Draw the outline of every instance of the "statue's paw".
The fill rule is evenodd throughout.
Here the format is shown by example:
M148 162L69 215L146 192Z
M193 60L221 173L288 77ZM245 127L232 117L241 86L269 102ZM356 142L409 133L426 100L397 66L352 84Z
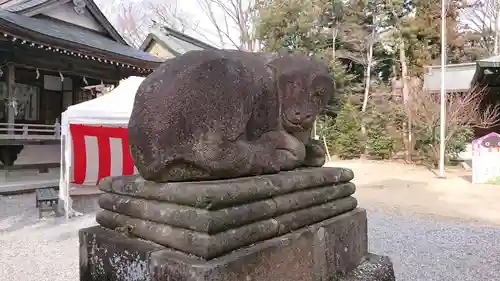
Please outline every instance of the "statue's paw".
M301 162L305 159L306 155L306 149L304 144L299 140L293 136L284 131L275 131L266 133L264 137L264 141L271 142L275 149L280 153L280 157L284 159L292 158L299 162Z
M303 163L303 166L310 167L322 167L326 162L326 158L323 154L322 156L312 157L307 157L306 155L306 158Z
M306 156L303 163L303 166L316 167L320 167L324 165L326 161L326 159L325 152L322 146L318 144L311 144L307 146L306 147Z
M278 151L277 149L278 160L279 170L282 171L291 170L300 166L301 161L294 154L288 150L284 150L280 149Z

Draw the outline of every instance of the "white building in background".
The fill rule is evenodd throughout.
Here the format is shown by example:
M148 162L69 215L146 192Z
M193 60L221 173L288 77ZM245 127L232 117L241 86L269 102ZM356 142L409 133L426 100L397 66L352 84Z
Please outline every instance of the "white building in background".
M448 92L466 92L470 90L473 80L474 76L476 72L477 64L475 63L452 64L445 66L445 90ZM433 92L440 92L441 82L441 65L431 66L425 67L424 82L424 89Z

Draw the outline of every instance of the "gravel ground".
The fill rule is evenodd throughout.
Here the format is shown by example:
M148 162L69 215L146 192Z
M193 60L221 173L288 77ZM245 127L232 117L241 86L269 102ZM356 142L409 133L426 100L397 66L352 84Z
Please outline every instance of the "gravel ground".
M440 219L435 217L413 217L387 214L378 209L369 213L369 235L371 252L388 255L393 259L398 281L500 281L500 228L489 227L476 223L467 223ZM0 197L0 275L3 280L44 281L78 281L78 229L95 224L93 215L75 218L67 222L64 218L49 218L38 221L33 194L7 197Z
M407 281L500 281L500 228L486 226L476 223L465 223L437 217L407 217L390 215L379 212L369 212L369 235L370 251L390 256L394 264L397 280Z

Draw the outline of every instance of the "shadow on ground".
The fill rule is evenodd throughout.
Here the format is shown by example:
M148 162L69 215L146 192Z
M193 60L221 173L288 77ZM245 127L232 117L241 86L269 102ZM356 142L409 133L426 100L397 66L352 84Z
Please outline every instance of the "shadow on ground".
M459 177L461 178L468 182L468 183L472 183L472 175L464 175Z

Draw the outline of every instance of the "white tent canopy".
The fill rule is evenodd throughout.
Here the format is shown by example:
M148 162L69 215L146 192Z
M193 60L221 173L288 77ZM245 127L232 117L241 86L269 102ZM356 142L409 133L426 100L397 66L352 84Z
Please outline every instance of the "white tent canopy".
M74 105L68 107L66 111L62 113L61 128L61 163L59 197L64 203L65 212L67 217L73 213L71 206L70 189L70 185L71 165L73 157L72 138L69 129L70 124L100 125L124 127L128 125L129 120L132 110L136 92L144 78L132 76L121 81L117 87L108 93L95 99Z
M140 84L145 78L132 76L121 81L117 87L110 92L100 97L85 102L70 106L68 108L63 114L63 119L67 119L67 123L62 119L62 125L71 123L78 124L94 124L98 125L113 124L127 124L131 113L136 92Z

